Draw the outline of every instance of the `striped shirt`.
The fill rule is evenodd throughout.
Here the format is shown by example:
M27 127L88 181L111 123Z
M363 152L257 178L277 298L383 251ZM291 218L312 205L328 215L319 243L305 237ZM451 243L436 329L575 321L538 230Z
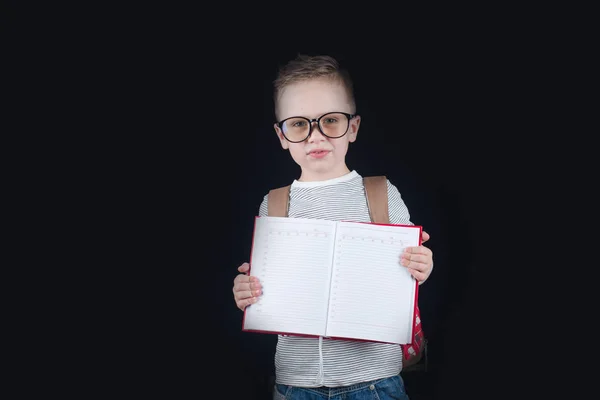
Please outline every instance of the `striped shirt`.
M282 335L278 335L275 358L276 383L302 387L341 386L398 375L402 368L402 351L400 345L369 342L359 342L322 338L308 338ZM290 191L289 217L370 222L362 178L355 170L343 176L325 181L308 182L293 181ZM411 224L409 212L396 187L387 180L390 224ZM264 217L268 214L266 194L260 206L259 215Z

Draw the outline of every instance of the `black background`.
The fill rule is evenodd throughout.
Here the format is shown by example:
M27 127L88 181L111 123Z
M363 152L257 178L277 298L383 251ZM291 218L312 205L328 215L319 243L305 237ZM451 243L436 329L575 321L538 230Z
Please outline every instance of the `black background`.
M412 221L431 233L430 247L434 251L435 271L420 293L424 329L430 341L429 372L406 377L407 388L414 399L485 396L498 381L493 369L510 360L511 345L495 339L511 331L501 320L513 312L499 300L507 290L498 281L510 280L510 272L496 273L492 264L503 259L502 250L488 250L501 230L497 227L512 219L513 195L520 182L511 179L506 161L516 156L511 140L516 133L507 114L514 113L514 73L494 54L480 50L477 39L450 49L439 42L426 50L409 48L399 52L361 46L302 45L284 49L244 40L234 45L181 53L179 46L157 53L144 53L144 62L134 64L138 69L119 74L124 85L115 94L116 105L142 101L132 109L124 106L125 121L132 121L135 140L125 142L123 158L132 163L120 179L125 196L118 198L122 227L131 224L138 246L129 261L140 270L131 284L146 295L135 295L134 305L124 322L140 334L129 337L126 329L119 342L123 351L115 362L145 391L181 392L200 399L207 388L218 388L230 398L267 399L272 375L275 336L241 333L241 313L235 306L231 290L237 267L249 257L253 219L264 196L270 188L288 184L300 174L290 155L281 149L272 127L274 121L271 84L278 66L298 53L329 54L338 58L352 73L362 123L357 142L351 145L347 159L349 167L364 175L385 174L398 187L410 211ZM120 99L124 86L132 101Z
M206 398L216 390L225 399L267 399L273 368L275 336L241 333L241 312L236 308L231 290L238 266L249 258L252 224L263 196L272 188L290 183L300 171L278 142L273 129L272 82L279 66L300 53L333 55L349 69L354 80L358 113L363 117L357 141L349 147L348 166L363 175L385 174L398 187L411 213L411 219L432 235L427 245L434 251L435 270L420 292L423 327L430 342L429 373L405 377L411 399L513 398L526 393L519 383L531 383L530 369L538 370L553 353L542 346L541 354L518 346L544 340L531 330L541 316L541 300L524 304L522 296L545 286L545 275L535 275L530 271L541 263L527 258L542 227L532 211L544 209L543 217L556 217L560 205L534 201L532 195L551 175L536 158L543 155L548 131L538 128L553 117L539 106L557 88L549 79L546 59L553 61L553 42L541 31L531 30L522 18L492 20L488 11L473 19L459 10L450 15L438 10L408 24L409 17L387 21L371 19L381 30L368 29L366 21L349 18L347 25L336 28L311 23L310 13L294 14L305 22L292 38L280 15L259 20L244 18L246 10L218 13L164 9L155 5L133 9L57 10L76 17L63 24L47 19L44 10L30 10L9 28L18 69L26 74L14 102L27 98L48 113L33 114L45 125L39 148L49 141L66 151L64 156L51 155L62 172L53 175L43 168L35 171L56 186L63 179L69 196L57 197L83 230L73 229L81 255L71 257L79 270L74 278L77 296L69 296L69 323L89 319L91 324L63 335L75 350L78 394L108 393L111 397ZM38 22L52 25L45 31L29 30ZM50 214L64 224L62 215L52 208ZM42 94L31 96L29 85ZM63 140L60 132L74 133Z
M140 272L128 286L134 294L134 305L123 322L139 334L129 336L127 328L119 341L122 352L115 362L145 391L181 392L200 399L207 388L218 388L230 398L267 399L273 368L275 337L241 332L241 313L235 306L231 290L238 265L248 260L253 220L268 189L287 184L299 176L299 169L281 148L273 131L272 83L278 66L298 53L329 54L338 58L352 73L362 123L357 142L350 147L347 165L365 175L386 174L402 193L414 223L420 224L432 235L429 244L435 255L435 271L420 293L424 329L430 341L429 373L407 378L407 387L414 399L453 395L466 398L470 392L488 391L498 378L488 368L499 365L498 358L511 352L487 334L502 336L503 325L497 322L508 309L494 297L499 278L487 268L493 268L485 248L505 216L511 216L509 196L517 183L499 172L499 162L509 159L511 128L506 116L512 109L513 76L495 55L480 50L477 40L455 47L407 48L399 52L363 46L271 46L242 38L234 45L211 48L164 46L155 54L151 47L135 58L134 68L116 66L119 83L107 107L122 109L124 120L132 125L121 148L123 159L131 163L120 177L124 194L116 204L122 216L119 226L130 226L136 247L127 267L136 266ZM465 374L477 376L465 381Z

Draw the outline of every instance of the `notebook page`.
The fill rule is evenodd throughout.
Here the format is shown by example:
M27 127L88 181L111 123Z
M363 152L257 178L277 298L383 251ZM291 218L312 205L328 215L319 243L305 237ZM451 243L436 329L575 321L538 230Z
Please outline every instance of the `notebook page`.
M263 292L257 303L247 307L244 319L244 330L257 330L291 334L324 335L325 330L333 249L336 225L334 221L275 217L261 217L256 219L256 223L253 244L250 274L259 278Z
M399 263L404 247L419 245L420 227L389 226L344 222L339 224L337 231L332 287L327 330L327 336L361 339L403 344L411 342L416 282L406 268Z

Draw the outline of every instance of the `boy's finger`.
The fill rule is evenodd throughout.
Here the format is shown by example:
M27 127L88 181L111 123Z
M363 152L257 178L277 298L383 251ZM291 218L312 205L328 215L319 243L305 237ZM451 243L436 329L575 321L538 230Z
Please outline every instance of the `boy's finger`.
M415 247L407 247L405 248L403 253L402 254L403 258L405 255L418 254L422 254L421 247L419 246Z
M234 285L237 284L244 284L252 282L258 282L258 279L255 277L250 276L241 274L239 275L237 275L234 279Z
M422 254L416 253L403 253L401 257L401 261L402 260L412 261L420 263L427 264L428 260L427 256Z
M426 274L417 270L409 268L409 271L414 278L418 281L422 281L425 280L426 276Z
M416 261L407 261L405 260L401 263L410 270L412 270L422 272L426 271L427 269L427 265L423 263Z
M253 291L262 289L262 285L261 287L260 283L252 281L252 283L248 283L248 287L244 290Z
M427 232L423 231L422 230L422 234L421 239L422 237L421 243L424 243L430 239L430 235Z
M248 271L249 267L249 265L248 263L244 263L238 267L238 271L240 272L244 272Z
M243 310L248 306L256 302L256 298L249 298L240 302L240 308Z
M405 248L403 253L402 254L403 256L407 254L409 255L412 254L419 254L428 255L432 254L431 250L423 246L419 246L415 247L407 247Z

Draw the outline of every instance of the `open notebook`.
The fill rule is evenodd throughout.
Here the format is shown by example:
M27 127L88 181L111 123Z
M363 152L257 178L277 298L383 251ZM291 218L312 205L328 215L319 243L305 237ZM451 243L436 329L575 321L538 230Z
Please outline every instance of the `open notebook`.
M245 309L242 326L244 331L290 335L313 336L403 344L412 342L418 291L418 283L399 262L404 247L420 245L422 228L418 226L392 225L266 216L256 217L252 243L249 275L259 277L263 292L258 301Z

